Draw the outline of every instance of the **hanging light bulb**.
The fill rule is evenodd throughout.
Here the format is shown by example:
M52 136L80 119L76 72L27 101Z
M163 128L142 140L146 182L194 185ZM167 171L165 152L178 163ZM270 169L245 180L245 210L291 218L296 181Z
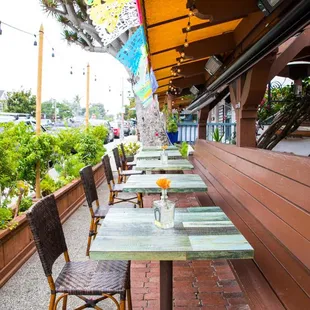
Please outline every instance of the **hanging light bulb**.
M181 64L184 60L183 58L180 58L180 59Z
M188 33L191 29L191 27L190 20L187 25L186 30Z
M85 68L83 68L83 75L85 75Z
M97 81L96 74L95 77L94 81Z
M55 57L54 48L52 48L52 55L50 56Z
M181 69L177 69L177 72L180 73L181 71Z
M181 55L182 58L186 57L185 56L185 52L182 52Z
M190 17L194 16L194 12L190 11L188 15L190 16L188 17Z
M0 20L0 35L2 35L1 22Z
M180 66L182 64L179 62L177 62L177 66Z
M73 72L72 67L71 65L70 73L72 76Z
M184 46L186 49L189 45L188 41L187 40L186 38L185 41Z
M34 35L34 39L35 37L34 42L34 46L37 46L37 41L35 33Z
M172 84L172 80L170 80L169 83Z
M111 92L111 87L109 85L109 92Z

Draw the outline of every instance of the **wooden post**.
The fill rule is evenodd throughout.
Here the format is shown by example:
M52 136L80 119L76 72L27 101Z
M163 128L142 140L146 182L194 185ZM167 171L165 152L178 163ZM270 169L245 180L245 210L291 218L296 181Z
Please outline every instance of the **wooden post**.
M172 111L172 96L169 94L168 93L167 100L167 104L168 112L171 113Z
M270 56L262 60L243 75L230 84L230 97L236 113L237 132L236 141L237 146L244 147L256 147L256 128L257 110L266 90L266 86L269 80L268 79L270 68L275 55Z
M40 26L39 35L39 40L38 61L37 82L36 108L36 135L39 136L41 132L41 107L42 85L42 79L43 57L43 48L44 30L43 25ZM41 197L40 188L40 164L41 163L37 162L36 167L36 198L40 198Z
M206 129L206 125L208 117L210 110L210 105L208 105L200 110L199 112L198 129L198 139L201 139L206 140L206 136L207 132Z
M90 85L90 66L88 63L87 67L87 71L86 86L86 107L85 120L86 128L88 128L89 124L89 101Z

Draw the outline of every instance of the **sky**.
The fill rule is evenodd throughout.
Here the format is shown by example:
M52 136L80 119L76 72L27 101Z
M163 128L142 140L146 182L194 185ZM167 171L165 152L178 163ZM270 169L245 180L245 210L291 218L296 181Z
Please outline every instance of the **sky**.
M71 100L78 94L81 98L81 106L85 108L86 80L86 74L83 76L83 69L90 63L90 103L103 103L109 114L116 114L121 111L122 99L121 94L122 78L124 82L124 105L129 103L127 95L131 88L130 83L127 82L128 75L123 65L110 55L103 53L92 53L84 51L78 46L68 45L62 36L61 26L52 16L48 16L42 9L39 0L18 0L10 1L0 0L0 21L34 34L38 35L40 25L43 24L44 28L43 80L42 89L42 102L52 98L58 100ZM23 89L27 90L31 89L33 94L36 94L37 84L38 50L38 46L34 46L34 36L20 32L2 24L2 35L0 35L0 90L11 91ZM54 48L55 58L52 57L52 48ZM70 74L71 66L73 74Z

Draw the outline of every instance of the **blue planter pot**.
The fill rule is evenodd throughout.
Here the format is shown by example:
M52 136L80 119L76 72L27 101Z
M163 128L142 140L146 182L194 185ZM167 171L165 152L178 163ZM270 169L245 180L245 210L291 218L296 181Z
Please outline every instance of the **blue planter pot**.
M171 143L173 144L178 142L178 132L167 132L167 134Z

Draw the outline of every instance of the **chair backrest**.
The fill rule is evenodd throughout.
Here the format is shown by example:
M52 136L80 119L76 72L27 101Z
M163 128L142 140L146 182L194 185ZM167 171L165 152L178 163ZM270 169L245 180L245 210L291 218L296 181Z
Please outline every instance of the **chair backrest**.
M52 267L56 259L63 253L67 251L67 247L57 208L56 201L54 195L49 195L38 202L30 208L26 214L34 239L35 244L44 270L46 277L52 275Z
M105 173L106 178L108 183L109 184L114 181L113 174L110 163L110 160L108 154L107 154L102 157L102 161Z
M92 209L92 203L97 200L98 200L98 196L95 182L93 172L92 167L93 166L89 165L80 170L80 174L85 193L87 202L90 209L91 207Z
M118 149L117 147L113 149L114 158L115 160L116 166L118 170L121 169L122 169L121 161Z
M123 160L126 162L127 162L127 159L124 147L123 143L120 144L121 147Z

